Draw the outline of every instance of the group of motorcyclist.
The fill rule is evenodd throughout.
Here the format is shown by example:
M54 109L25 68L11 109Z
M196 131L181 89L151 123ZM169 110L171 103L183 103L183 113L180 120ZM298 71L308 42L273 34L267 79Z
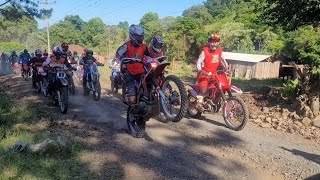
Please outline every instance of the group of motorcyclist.
M126 104L133 105L137 102L137 97L136 99L137 91L135 81L139 82L140 78L145 72L145 64L155 60L153 59L155 58L163 56L162 46L164 42L162 38L158 35L152 36L152 41L149 48L143 41L146 34L144 28L139 25L131 25L129 28L129 34L130 40L126 42L117 49L115 56L109 67L112 68L112 67L120 64L120 69L126 88L124 101ZM64 42L59 46L54 46L51 56L45 51L43 52L39 49L36 50L33 58L28 52L26 48L19 58L14 51L10 56L9 61L13 64L19 62L33 67L33 86L36 87L35 80L37 72L36 66L64 66L68 68L75 62L71 52L70 53L68 43ZM197 68L198 72L197 77L201 91L201 95L205 96L207 89L209 80L208 76L215 75L220 67L226 69L228 66L222 55L222 48L219 46L220 38L217 34L210 34L208 38L208 44L202 48L200 55L197 62ZM85 48L83 53L80 57L80 65L85 65L89 59L97 64L101 64L93 57L93 51ZM121 60L125 58L132 58L141 59L142 63L137 62L127 63ZM49 84L48 87L48 92L50 95L50 90L52 85L50 79L50 73L48 73ZM83 84L84 92L85 94L86 78L83 78ZM86 69L84 69L84 77L86 73Z
M128 103L132 104L136 103L136 90L134 82L139 80L141 75L146 72L145 71L142 63L138 63L125 64L119 61L124 58L138 58L142 59L145 63L150 61L154 58L158 57L163 56L163 51L161 50L163 43L163 39L158 35L153 36L152 40L151 47L148 48L143 42L145 34L143 27L136 25L131 25L129 29L129 34L130 40L126 42L121 46L118 49L115 56L114 63L122 63L121 69L127 88ZM227 69L228 65L222 55L222 49L219 44L220 40L219 35L215 33L208 36L208 44L202 48L201 53L198 59L197 63L197 67L198 73L197 75L198 83L200 87L202 96L206 93L209 81L208 75L212 75L216 74L219 68Z

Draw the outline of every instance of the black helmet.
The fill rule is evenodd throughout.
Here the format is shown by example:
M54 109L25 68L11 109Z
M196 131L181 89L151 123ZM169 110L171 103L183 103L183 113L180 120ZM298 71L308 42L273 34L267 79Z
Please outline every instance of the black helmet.
M60 58L62 54L61 50L57 49L59 50L54 51L54 55L58 58Z
M86 55L90 55L89 54L93 55L93 51L91 50L87 50L86 53Z
M24 49L24 53L28 53L28 50L26 49Z

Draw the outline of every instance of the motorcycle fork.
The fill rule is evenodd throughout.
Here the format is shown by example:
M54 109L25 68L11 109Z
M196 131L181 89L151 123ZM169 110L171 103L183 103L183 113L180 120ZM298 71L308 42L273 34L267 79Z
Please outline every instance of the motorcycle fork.
M227 117L229 115L232 120L233 116L231 112L231 110L227 101L227 99L225 95L225 94L222 89L221 84L219 84L219 90L221 94L221 98L223 99L224 105L227 112L226 111L227 115L226 113ZM228 91L228 93L230 97L230 93Z

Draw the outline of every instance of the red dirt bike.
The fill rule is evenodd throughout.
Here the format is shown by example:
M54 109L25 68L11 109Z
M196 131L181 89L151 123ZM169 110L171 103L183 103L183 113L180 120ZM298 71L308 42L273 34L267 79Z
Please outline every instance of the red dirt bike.
M26 81L27 81L30 75L30 69L27 64L22 64L22 75L25 80Z
M196 118L200 117L202 113L206 112L215 113L219 112L222 105L223 117L225 122L228 128L233 130L238 131L242 130L246 124L249 118L249 113L247 108L244 102L239 98L232 95L232 91L235 91L237 93L242 93L241 89L238 88L230 84L225 71L219 70L217 75L213 75L209 73L210 79L207 92L205 96L199 96L200 92L199 86L195 84L188 84L192 89L188 91L188 95L189 103L188 113L191 117ZM226 92L229 95L226 98Z
M12 72L14 72L17 76L19 73L19 64L18 63L14 63L12 66Z
M48 82L46 78L47 74L44 70L43 67L37 64L35 64L36 72L35 83L36 81L36 88L38 93L42 92L42 94L46 97L48 94L47 85L48 87ZM43 63L38 63L41 64Z
M172 75L165 77L165 67L171 64L165 61L168 57L161 57L153 59L153 61L144 65L146 73L142 75L139 82L135 81L137 92L137 103L133 105L129 105L127 112L127 123L130 134L134 137L138 138L142 138L145 134L145 124L151 117L155 117L161 113L159 112L163 112L165 117L170 121L175 122L179 122L183 118L186 113L187 109L187 93L184 85L180 79ZM128 63L136 62L143 63L140 59L129 58L125 58L121 60L122 68ZM128 102L127 99L125 82L122 89L123 93L124 102ZM179 92L175 91L169 83L172 82L176 85Z

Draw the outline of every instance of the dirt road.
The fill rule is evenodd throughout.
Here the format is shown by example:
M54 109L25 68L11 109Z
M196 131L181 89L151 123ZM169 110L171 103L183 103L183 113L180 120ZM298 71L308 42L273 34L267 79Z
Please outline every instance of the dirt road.
M254 127L250 122L241 132L231 131L225 127L221 116L206 115L201 120L184 118L180 123L165 123L152 119L147 124L147 131L148 136L144 139L135 139L126 133L126 108L119 99L121 95L114 95L109 92L109 87L105 85L101 99L97 102L93 100L92 96L86 97L82 96L80 88L77 96L70 97L70 108L67 115L61 115L60 125L72 127L73 131L65 135L89 147L88 151L81 156L81 160L87 164L90 171L100 174L106 178L149 179L276 179L302 179L309 178L320 179L320 145L314 140L308 140L296 135ZM30 93L31 89L30 82L27 83L16 77L11 89L15 83L29 88L24 96L40 96L35 93ZM50 101L41 96L44 105ZM57 108L55 113L59 113Z

